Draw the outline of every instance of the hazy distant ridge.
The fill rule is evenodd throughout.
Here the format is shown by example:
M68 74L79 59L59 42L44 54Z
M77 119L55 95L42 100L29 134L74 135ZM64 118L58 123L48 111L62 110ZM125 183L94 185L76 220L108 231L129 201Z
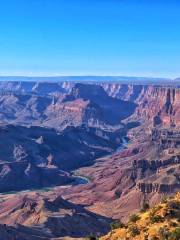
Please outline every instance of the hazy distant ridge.
M180 83L180 78L172 79L168 78L144 77L122 76L49 76L45 77L35 76L29 77L31 76L0 76L0 81L19 81L38 82L36 81L45 82L62 82L66 81L75 82L82 82L80 81L87 82L117 82L126 83L155 84L165 84Z

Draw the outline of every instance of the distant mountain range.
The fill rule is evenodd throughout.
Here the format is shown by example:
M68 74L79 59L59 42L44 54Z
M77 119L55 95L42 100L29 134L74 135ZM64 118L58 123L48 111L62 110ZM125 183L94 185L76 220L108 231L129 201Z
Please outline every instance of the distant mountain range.
M0 81L33 81L54 82L70 81L75 82L79 82L83 81L88 82L114 82L129 83L148 84L174 84L180 83L180 78L172 79L168 78L144 77L121 76L49 76L45 77L35 76L30 77L28 76L0 76Z

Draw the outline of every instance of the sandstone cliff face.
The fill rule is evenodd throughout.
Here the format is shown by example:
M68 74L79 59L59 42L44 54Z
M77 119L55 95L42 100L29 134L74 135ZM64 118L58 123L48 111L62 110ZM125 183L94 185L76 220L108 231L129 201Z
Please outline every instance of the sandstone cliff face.
M162 123L162 125L167 126L180 126L180 107L179 109L180 103L180 90L179 88L157 87L148 87L148 88L145 93L146 94L141 95L136 101L139 105L136 111L137 116L142 117L143 117L149 120L153 120L154 125L157 125L158 123Z
M170 128L153 128L152 131L151 138L152 136L152 141L157 141L155 142L159 144L159 148L163 149L172 148L172 152L174 148L179 148L180 146L180 129L177 127L172 127Z
M132 165L136 169L140 169L144 174L143 178L139 179L136 184L138 190L145 194L155 193L162 194L169 194L174 193L179 190L180 186L179 176L180 172L180 154L179 150L180 142L180 136L177 128L168 128L152 128L152 142L156 149L157 153L156 153L155 157L148 156L149 159L140 159L133 161Z
M178 87L159 86L145 85L132 85L110 84L105 84L101 84L105 90L110 96L128 101L132 101L138 104L135 115L140 118L152 121L155 124L172 125L180 126L180 107L179 109L180 101L180 88Z
M156 169L153 166L153 172L151 169L151 173L150 175L139 180L136 184L137 189L143 193L144 194L150 194L152 193L157 194L155 193L162 194L170 194L174 193L180 189L179 172L180 174L180 160L175 158L171 159L168 159L162 166L162 162ZM179 158L180 159L180 155Z
M176 183L177 184L166 184L150 183L138 183L137 187L138 187L139 190L145 194L156 193L167 194L174 193L179 190L180 186L180 184Z
M126 84L112 83L103 83L101 85L108 94L109 95L113 97L123 99L123 100L135 102L138 97L147 89L147 86L139 85Z

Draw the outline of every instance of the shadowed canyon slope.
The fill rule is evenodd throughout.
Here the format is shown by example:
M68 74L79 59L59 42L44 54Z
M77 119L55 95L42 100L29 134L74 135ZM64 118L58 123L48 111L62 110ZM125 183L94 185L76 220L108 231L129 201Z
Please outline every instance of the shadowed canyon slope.
M10 237L17 233L27 239L33 236L37 239L48 239L69 237L84 237L93 232L98 236L108 232L111 219L121 219L126 222L129 215L139 210L146 200L151 206L158 202L165 195L170 195L180 190L180 88L176 86L162 86L110 83L90 83L86 84L71 82L54 83L38 82L0 82L0 173L0 192L6 192L5 196L1 194L0 215L0 233L8 232ZM86 184L73 184L77 176L86 179ZM16 191L29 189L29 192L18 192L11 194L7 191ZM43 187L52 187L47 190ZM3 223L8 225L3 227Z
M32 83L22 84L14 83L6 83L5 87L0 85L0 89L4 88L0 94L0 120L5 123L29 125L39 125L53 128L62 129L68 126L79 126L83 124L90 126L101 125L119 125L121 120L131 115L134 112L136 104L111 97L103 90L102 86L94 85L75 84L75 86L65 84L50 84L40 83L36 85L32 85ZM31 88L28 88L30 84ZM64 93L69 91L70 93Z
M52 129L37 127L25 127L8 125L6 126L0 127L0 142L1 146L0 153L0 191L9 191L21 189L34 188L52 185L59 185L69 183L73 180L69 174L64 170L72 170L82 166L92 164L94 159L100 156L113 152L121 141L119 137L120 134L125 134L124 129L121 131L117 131L113 133L109 132L97 131L97 129L81 127L68 127L63 132L59 133Z
M34 236L38 239L48 239L68 236L75 237L84 237L91 232L99 233L99 229L104 233L109 230L110 219L91 212L87 210L83 206L71 203L65 200L53 193L50 193L45 197L43 193L32 193L27 194L13 195L13 198L6 197L1 197L2 199L0 210L0 223L6 224L6 226L10 225L14 226L14 223L18 224L17 228L17 232L21 232L25 235L28 240L30 235L32 237ZM18 236L13 231L11 231L13 235Z

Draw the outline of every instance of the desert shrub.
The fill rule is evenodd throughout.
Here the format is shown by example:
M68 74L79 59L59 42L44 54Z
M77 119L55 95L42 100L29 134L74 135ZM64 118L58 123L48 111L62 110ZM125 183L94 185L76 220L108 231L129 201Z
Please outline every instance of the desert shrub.
M166 217L171 218L177 218L180 222L180 210L170 209L169 208L165 215Z
M177 227L177 223L172 221L170 221L169 226L172 227Z
M98 239L95 235L91 234L87 236L86 235L85 240L98 240Z
M168 207L168 208L176 210L180 210L180 203L177 201L170 201L170 203L169 201L167 205Z
M154 207L153 207L150 212L150 216L152 216L156 215L158 211L163 207L159 205Z
M117 190L116 192L115 190L115 196L118 198L122 197L121 196L121 192Z
M124 225L120 220L117 220L115 221L110 224L111 230L118 229L116 228L121 228L125 227L125 223Z
M129 221L131 222L135 222L141 219L140 218L137 214L136 214L134 214L130 216Z
M176 229L172 231L174 232L171 232L170 237L169 239L172 240L179 240L180 238L180 226L176 228L174 228Z
M149 240L158 240L160 239L156 236L152 236L147 239Z
M170 234L169 230L165 227L163 227L159 229L159 235L161 240L168 240L170 235Z
M166 216L172 218L178 218L179 221L180 219L180 203L176 201L171 201L170 203L169 201L167 205L168 209L166 213Z
M167 196L163 196L161 200L161 203L167 203Z
M141 212L146 212L149 208L150 207L148 203L146 202L144 202L142 207Z
M165 221L164 220L164 218L162 216L158 215L151 215L150 218L151 223L157 223Z
M147 233L144 234L144 239L142 240L149 240L149 237Z
M147 232L148 230L149 229L145 227L143 230L143 232Z
M134 237L135 237L135 236L140 234L140 232L137 226L133 225L129 227L129 231L131 236Z

